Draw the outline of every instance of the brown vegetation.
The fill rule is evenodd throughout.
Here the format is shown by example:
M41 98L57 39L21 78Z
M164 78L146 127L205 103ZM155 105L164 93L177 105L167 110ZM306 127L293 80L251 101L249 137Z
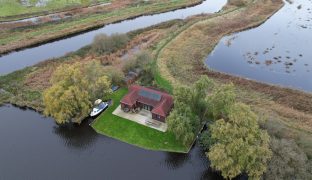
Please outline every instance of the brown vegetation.
M28 74L24 82L25 86L32 89L41 91L51 86L50 80L55 70L60 66L66 64L72 64L76 62L88 62L95 59L100 61L103 65L108 67L111 66L117 71L121 71L122 65L126 62L121 60L121 57L128 53L128 59L136 53L131 50L136 47L140 50L149 48L149 47L163 36L162 34L165 33L158 30L152 30L143 33L135 37L127 43L126 47L119 49L112 53L100 55L90 52L86 55L81 57L77 55L69 55L60 59L52 59L38 64L34 67L38 67L32 73Z

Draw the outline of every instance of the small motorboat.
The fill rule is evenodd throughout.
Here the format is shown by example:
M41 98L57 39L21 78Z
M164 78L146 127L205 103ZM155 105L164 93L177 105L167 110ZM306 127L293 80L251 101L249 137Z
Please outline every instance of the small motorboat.
M100 99L99 99L95 101L93 109L91 113L90 114L91 117L94 117L98 115L102 112L108 108L108 104L104 102Z

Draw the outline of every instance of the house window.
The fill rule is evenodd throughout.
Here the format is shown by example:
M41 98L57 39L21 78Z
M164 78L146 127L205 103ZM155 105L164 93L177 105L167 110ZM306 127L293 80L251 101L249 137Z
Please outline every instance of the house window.
M158 115L156 115L156 117L159 121L161 117Z
M152 110L152 107L148 105L143 104L143 109L150 111Z

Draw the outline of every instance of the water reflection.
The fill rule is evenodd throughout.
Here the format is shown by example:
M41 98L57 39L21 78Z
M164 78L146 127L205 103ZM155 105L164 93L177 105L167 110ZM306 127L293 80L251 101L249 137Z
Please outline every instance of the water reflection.
M223 179L220 173L213 171L209 166L202 174L200 178L201 180L214 179L212 180L219 179Z
M97 134L90 128L88 119L81 126L73 125L58 126L52 118L46 118L34 111L22 109L9 105L0 107L0 169L0 179L92 179L147 179L151 180L168 179L190 180L195 179L219 179L217 175L213 172L209 173L207 159L199 147L195 146L188 154L183 154L160 152L146 150Z
M189 154L175 153L166 153L166 157L165 162L167 166L171 169L175 169L180 168L180 167L184 165L183 164L189 160L190 156Z
M77 150L80 149L85 149L92 146L96 141L99 135L90 127L88 123L93 119L85 119L81 124L81 125L74 124L58 125L53 126L53 133L54 133L59 136L62 141L63 141L65 146L69 148L73 148Z

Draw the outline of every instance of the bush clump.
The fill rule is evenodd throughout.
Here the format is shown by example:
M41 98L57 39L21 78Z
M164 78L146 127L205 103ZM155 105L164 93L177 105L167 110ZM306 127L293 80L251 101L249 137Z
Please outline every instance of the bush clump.
M107 34L100 34L96 35L93 41L92 46L92 50L96 53L100 55L104 54L108 54L113 52L119 49L124 47L128 43L129 39L127 35L125 34L119 34L115 33L117 34L112 34L111 36L105 35Z
M297 144L294 140L288 139L279 139L275 137L271 139L270 146L274 154L272 158L268 164L268 169L264 176L264 179L272 180L277 179L291 180L294 179L303 179L301 180L307 179L307 180L312 178L311 172L309 172L309 168L310 164L309 164L307 155L304 152Z
M137 68L140 72L140 76L139 80L140 84L144 85L145 86L149 86L153 85L154 79L153 61L153 57L152 56L149 52L145 51L143 51L139 53L132 58L128 60L127 61L124 65L123 68L124 73L127 73L131 71L137 72Z

